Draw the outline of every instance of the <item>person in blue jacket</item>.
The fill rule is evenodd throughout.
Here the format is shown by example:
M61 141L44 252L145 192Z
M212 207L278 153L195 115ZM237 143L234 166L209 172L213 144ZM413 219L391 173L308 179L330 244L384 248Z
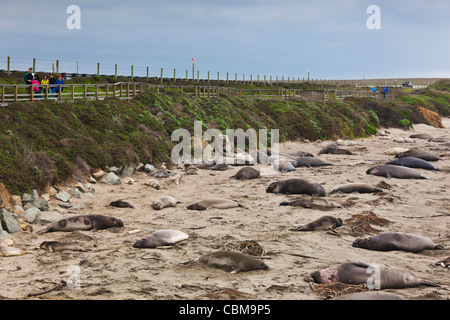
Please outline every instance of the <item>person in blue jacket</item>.
M64 83L63 76L61 75L59 75L58 79L53 83L56 85L63 85ZM59 87L55 87L54 89L55 91L53 92L58 93L59 93ZM64 87L61 87L61 94L63 91Z
M387 85L383 91L383 99L387 98L386 97L386 95L388 92L389 90Z

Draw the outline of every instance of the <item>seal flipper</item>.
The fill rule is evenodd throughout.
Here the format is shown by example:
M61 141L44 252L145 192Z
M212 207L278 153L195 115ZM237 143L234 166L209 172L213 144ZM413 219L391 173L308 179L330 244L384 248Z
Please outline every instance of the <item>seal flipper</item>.
M428 286L437 287L441 287L441 285L435 283L427 280L421 280L421 284Z
M51 232L51 226L50 226L46 228L35 232L37 233L35 234L39 234Z

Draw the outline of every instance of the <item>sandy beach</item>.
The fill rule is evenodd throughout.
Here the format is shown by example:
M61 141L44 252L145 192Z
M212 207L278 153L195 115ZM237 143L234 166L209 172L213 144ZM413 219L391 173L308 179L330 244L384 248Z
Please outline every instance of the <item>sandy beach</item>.
M291 141L280 145L280 152L286 154L301 151L310 153L333 166L311 168L301 167L292 172L264 175L255 180L239 181L231 178L241 167L230 166L226 171L198 170L198 175L184 175L181 169L173 168L172 171L182 173L182 179L177 185L160 178L161 190L143 184L150 179L147 173L140 171L133 174L134 184L107 185L97 181L93 198L81 193L80 198L71 197L71 204L83 204L85 208L76 212L69 209L65 216L94 213L117 217L124 221L124 227L95 231L58 232L35 234L49 224L33 224L33 232L14 232L15 247L31 252L21 256L1 257L0 299L85 300L126 300L130 299L167 300L203 300L234 299L275 300L320 300L328 298L312 287L303 279L311 272L351 261L386 264L402 268L442 286L383 290L398 294L408 299L445 300L449 298L449 269L434 264L450 256L449 250L427 250L416 254L401 251L381 252L352 247L355 236L345 221L354 215L372 213L392 223L385 226L372 226L381 231L398 231L422 235L445 247L450 247L450 155L445 156L432 163L442 171L417 169L427 180L385 178L366 174L368 168L393 160L394 156L383 153L390 148L420 148L440 155L450 151L442 142L431 142L425 139L414 139L414 143L400 143L393 140L419 133L427 133L434 137L444 137L450 142L450 118L442 118L444 129L418 124L411 130L387 128L389 139L374 137L354 140L357 145L344 147L354 155L317 154L329 141L311 142ZM321 184L328 192L341 185L349 183L366 183L375 186L384 180L390 188L374 194L327 194L327 200L339 203L342 207L327 211L278 205L300 196L265 193L270 182L286 180L292 178L300 178ZM247 240L254 240L267 251L262 258L270 269L233 274L223 270L199 265L184 265L202 254L234 247ZM134 242L159 229L176 229L188 234L190 238L170 248L147 249L133 248ZM308 223L324 215L339 217L345 222L334 234L326 231L296 232L288 229ZM243 207L226 209L188 210L186 205L209 198L236 199ZM48 252L38 247L44 241L75 241L90 252ZM172 196L181 202L176 207L154 210L151 203L163 195ZM74 270L79 270L80 287L55 286L73 279ZM132 203L137 209L112 207L108 203L121 199ZM53 196L50 200L50 211L59 205ZM261 170L267 169L267 165L258 164L254 167ZM69 186L59 186L67 191Z

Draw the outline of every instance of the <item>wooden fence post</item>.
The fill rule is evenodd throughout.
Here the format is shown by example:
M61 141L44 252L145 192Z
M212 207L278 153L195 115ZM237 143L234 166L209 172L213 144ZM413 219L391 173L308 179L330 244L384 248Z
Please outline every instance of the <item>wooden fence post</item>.
M95 85L95 99L98 100L98 85Z
M33 58L33 73L37 72L36 71L36 58Z
M134 74L133 65L131 65L131 81L134 81Z
M118 68L117 70L117 64L115 64L115 78L117 81L117 72Z
M18 86L15 86L15 102L18 102Z
M74 95L75 85L72 84L71 87L72 91L71 89L71 98L72 102L74 102L74 98L75 100Z
M5 85L2 85L2 93L1 100L2 102L0 103L4 104L5 102Z
M101 75L100 74L100 63L97 63L97 76Z
M10 72L10 58L8 55L7 60L7 73L9 76Z
M161 72L160 76L161 80L161 83L163 83L163 68L161 68Z

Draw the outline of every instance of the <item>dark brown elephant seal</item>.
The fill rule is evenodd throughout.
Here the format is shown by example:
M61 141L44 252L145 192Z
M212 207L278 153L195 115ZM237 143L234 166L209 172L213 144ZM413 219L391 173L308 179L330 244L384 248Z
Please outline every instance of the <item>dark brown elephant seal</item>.
M133 246L135 248L154 248L167 246L171 246L178 242L188 239L190 237L185 233L178 230L157 230L146 237L136 241Z
M421 286L431 286L440 287L436 284L419 278L410 272L403 269L382 264L369 264L362 262L348 262L335 267L315 271L305 277L305 281L309 282L313 282L321 284L328 284L338 282L355 285L366 284L369 289L394 289L409 288Z
M413 169L406 167L399 166L393 165L380 165L382 166L373 167L367 170L365 174L369 174L377 176L381 176L385 177L389 179L391 178L406 179L428 179L423 176L417 171Z
M207 199L189 205L188 204L187 209L192 210L196 210L201 211L206 210L210 208L222 209L226 209L239 207L243 207L241 204L234 200L224 199Z
M326 147L322 149L321 149L318 154L339 154L352 155L355 154L346 149L341 148L337 147Z
M440 170L427 161L419 158L413 157L402 157L386 163L388 165L392 165L403 166L411 168L416 168L428 170L434 170L438 171Z
M52 252L61 251L78 251L87 252L91 250L85 249L79 245L73 242L69 242L49 241L45 241L41 243L39 247L42 249Z
M424 133L420 133L418 134L414 134L409 136L409 138L422 139L430 139L433 137L429 134Z
M425 237L418 235L408 233L396 232L384 232L368 238L361 238L355 239L352 246L354 247L378 251L390 251L399 250L416 253L429 249L444 249L444 247L436 244L431 240Z
M69 232L79 230L83 231L94 230L98 230L110 228L115 227L123 227L124 225L123 220L113 217L96 214L91 214L89 215L81 215L75 216L68 218L62 219L51 224L45 229L35 232L38 233L43 233L60 231L61 232Z
M338 227L342 226L342 221L340 218L336 218L331 216L323 216L303 226L298 227L291 229L288 230L293 231L314 231L327 230L334 229Z
M433 153L422 150L415 148L404 152L402 152L396 155L395 158L412 157L419 158L428 161L437 161L439 160L439 156Z
M227 270L232 272L230 273L237 273L242 271L263 270L267 270L269 267L262 261L236 251L217 251L207 254L203 255L195 259L193 263L201 263L209 266Z
M380 192L384 191L380 189L367 184L351 183L353 184L348 184L342 185L332 190L329 194L338 193L338 192L347 193L351 193L355 192L360 193L373 193Z
M131 208L135 209L136 207L128 202L121 200L116 200L118 201L113 201L109 204L112 206L122 208Z
M237 175L231 176L238 180L247 180L256 179L260 177L260 171L251 167L243 167L235 174Z
M296 168L299 167L307 167L309 168L323 166L332 166L332 164L328 163L325 162L317 158L313 157L305 156L306 157L301 157L294 160L292 163Z
M303 179L290 179L284 181L271 183L266 190L266 193L271 193L294 194L307 194L313 196L322 197L326 196L326 191L321 185L317 183L313 183Z

